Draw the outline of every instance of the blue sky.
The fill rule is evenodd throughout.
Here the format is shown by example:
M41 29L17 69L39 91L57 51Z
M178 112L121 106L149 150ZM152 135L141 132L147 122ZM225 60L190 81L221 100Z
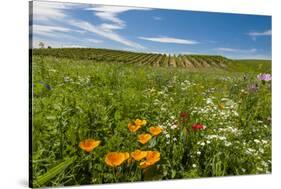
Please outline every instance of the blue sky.
M35 1L33 4L33 47L36 48L41 40L46 46L59 47L83 47L104 48L124 50L146 52L173 54L213 54L222 55L233 58L271 59L271 16L265 16L215 13L173 10L111 6L80 4Z

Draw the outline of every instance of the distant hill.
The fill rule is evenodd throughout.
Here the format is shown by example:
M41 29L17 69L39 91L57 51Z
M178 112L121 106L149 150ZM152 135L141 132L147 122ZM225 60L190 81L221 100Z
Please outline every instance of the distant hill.
M218 69L227 71L248 72L271 72L271 60L235 60L229 59L225 57L216 55L170 55L151 53L145 53L125 51L114 50L106 49L84 48L54 48L50 49L33 49L32 51L33 55L38 56L50 56L60 58L67 58L77 60L92 60L98 62L105 62L118 63L131 64L148 65L156 67L166 67L183 68L192 70L213 69Z

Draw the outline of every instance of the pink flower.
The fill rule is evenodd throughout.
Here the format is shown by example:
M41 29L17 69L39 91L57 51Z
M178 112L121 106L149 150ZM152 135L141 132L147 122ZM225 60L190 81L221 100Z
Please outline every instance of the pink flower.
M262 81L271 81L272 79L272 78L271 74L259 74L258 76L257 74L257 79L261 80Z

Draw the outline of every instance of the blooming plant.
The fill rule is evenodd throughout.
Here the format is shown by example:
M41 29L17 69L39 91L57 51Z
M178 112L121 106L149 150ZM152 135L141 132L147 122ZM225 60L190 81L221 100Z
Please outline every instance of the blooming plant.
M80 142L79 144L80 148L87 152L90 152L94 149L99 146L100 142L99 140L90 139L86 139L86 140Z
M271 81L272 77L271 74L267 74L263 73L264 74L260 73L262 74L257 75L257 78L262 81Z
M33 94L32 105L34 115L32 121L32 176L36 187L109 183L175 179L204 177L271 173L271 70L266 62L261 68L242 63L236 68L229 67L218 70L196 70L197 67L188 67L190 60L184 56L180 56L175 63L184 62L185 69L172 68L168 63L166 67L139 66L128 64L123 60L122 64L110 63L100 60L100 64L95 60L102 57L89 53L89 60L81 59L68 59L63 52L61 58L49 56L34 56L33 67L34 76L32 90ZM210 64L221 68L222 59L206 59ZM72 52L73 48L51 51L59 55L63 51L69 52L71 56L81 56ZM105 54L107 60L115 53L123 53L119 51ZM166 56L168 60L174 58Z

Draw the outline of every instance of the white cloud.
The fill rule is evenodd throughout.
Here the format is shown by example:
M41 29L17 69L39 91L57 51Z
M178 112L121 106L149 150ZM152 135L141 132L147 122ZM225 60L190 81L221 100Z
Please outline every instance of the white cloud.
M252 36L268 36L272 35L272 31L270 30L266 30L268 31L258 32L250 32L249 35Z
M90 23L85 21L73 20L69 20L69 24L73 24L72 25L84 30L94 33L98 35L106 38L120 43L127 46L140 49L143 49L146 48L139 44L129 40L121 36L112 30L108 29L110 28L105 29L102 25L94 25Z
M257 32L249 32L248 35L254 40L256 40L257 37L266 36L271 36L272 35L272 31L270 30L265 30L267 31Z
M59 26L42 25L35 24L34 23L33 28L34 32L52 32L56 31L61 32L67 32L71 31L71 29Z
M101 26L99 27L105 31L110 31L120 29L124 29L120 26L111 24L104 23L100 25Z
M133 10L152 10L147 8L128 7L111 6L95 6L93 7L85 9L94 11L94 14L98 17L104 21L108 21L113 23L119 27L120 28L124 28L126 24L124 21L119 18L118 19L118 14L122 14L121 13Z
M144 8L129 7L107 6L94 6L92 7L84 9L86 10L93 11L95 15L101 19L104 23L98 25L90 23L85 21L79 20L69 20L68 22L69 24L89 32L91 32L103 37L122 44L135 49L145 49L145 47L135 42L129 40L122 36L118 34L115 30L120 30L125 28L126 26L126 22L122 20L118 17L118 15L124 12L134 10L150 10L152 9Z
M177 38L165 37L139 37L139 39L141 39L149 41L164 43L168 43L181 44L187 44L189 45L194 44L198 44L198 42L193 40L181 39Z
M80 30L76 30L60 26L44 25L34 24L32 29L33 35L39 35L47 37L58 38L62 38L75 39L74 35L73 37L73 32L83 33L84 32Z
M66 16L63 10L64 9L66 8L64 3L46 2L34 1L33 4L33 19L38 20L45 21L51 19L60 19L66 17Z
M35 48L39 48L39 43L42 42L44 43L45 47L51 46L53 48L89 48L95 46L92 44L99 44L103 42L103 41L95 39L80 39L75 40L78 42L70 41L62 41L58 39L59 40L51 40L38 37L34 37L32 43L32 47Z
M62 48L87 48L87 46L78 45L74 44L65 44L67 45L62 45Z
M162 20L162 18L157 16L154 16L153 19L158 21Z
M130 7L108 6L94 6L90 8L86 8L86 10L94 11L94 14L101 19L101 20L105 22L99 25L95 25L88 22L82 21L77 21L79 20L74 21L75 26L76 26L85 30L89 32L92 32L106 38L122 44L135 49L146 49L143 46L135 42L129 40L125 38L118 34L115 30L120 30L125 28L126 26L126 22L118 17L121 13L133 10L150 10L152 9L144 8Z
M143 46L127 39L115 32L115 30L119 30L126 27L126 22L118 18L118 14L126 11L135 10L150 10L143 8L125 7L103 6L97 6L89 8L86 8L86 10L90 10L95 11L94 14L104 21L106 21L109 23L103 23L99 25L92 24L88 22L77 19L72 18L67 14L66 10L79 7L79 4L62 3L48 2L34 2L33 11L34 9L34 20L43 21L46 23L50 24L49 26L45 25L33 25L33 34L38 35L49 37L58 38L62 37L66 38L70 38L81 41L81 39L76 38L73 36L73 32L77 32L81 33L86 32L91 32L106 38L120 43L127 46L137 49L145 49ZM59 26L57 24L60 23L67 24L70 26L74 26L79 28L79 30L76 30ZM89 39L83 39L93 43L101 43L102 41L94 39ZM85 10L85 6L82 8Z
M241 53L252 53L257 51L258 50L254 48L250 49L237 49L233 48L219 47L220 48L215 48L215 50L220 51L226 52Z
M236 59L255 59L266 60L270 60L272 59L271 55L261 54L255 54L251 55L247 55L233 56L228 56L229 58Z
M102 43L104 42L102 40L92 39L88 39L89 42L97 44Z
M204 54L202 53L195 52L189 51L186 51L178 53L181 54L188 54L186 55L190 54L188 55L192 54L190 55L195 54Z
M41 21L57 20L62 19L67 17L67 15L65 11L70 9L77 8L81 8L86 6L88 6L84 4L72 3L53 2L41 1L33 1L33 19Z

